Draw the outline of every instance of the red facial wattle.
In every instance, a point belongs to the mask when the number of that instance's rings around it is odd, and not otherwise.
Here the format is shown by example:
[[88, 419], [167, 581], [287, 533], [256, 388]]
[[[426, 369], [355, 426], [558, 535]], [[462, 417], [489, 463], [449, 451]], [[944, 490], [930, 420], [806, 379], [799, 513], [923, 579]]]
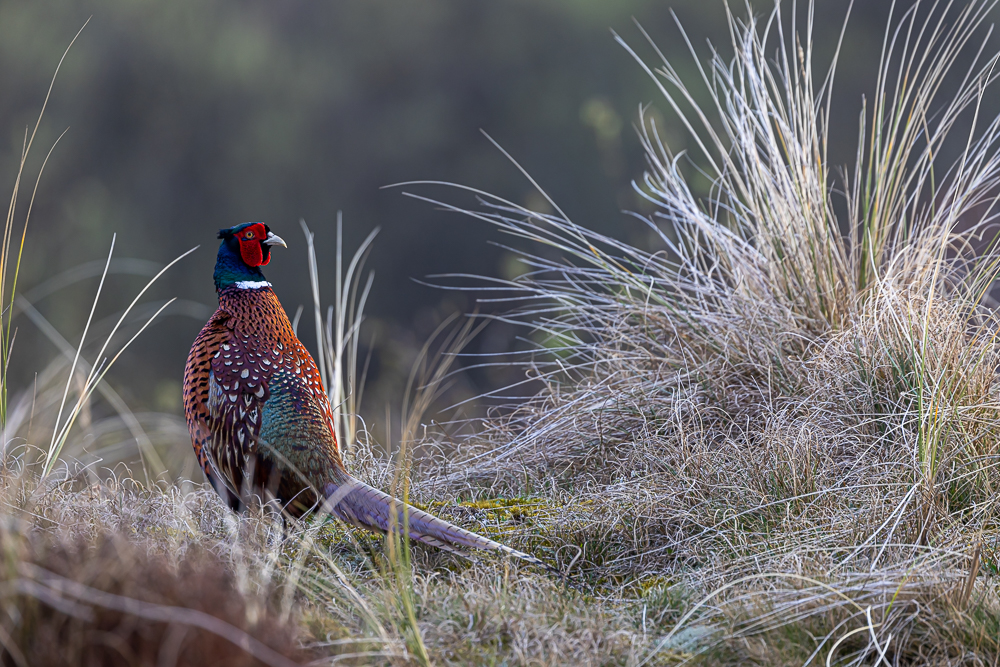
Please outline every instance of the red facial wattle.
[[256, 267], [267, 265], [270, 259], [270, 253], [265, 251], [263, 243], [267, 236], [267, 230], [263, 224], [258, 223], [250, 226], [240, 231], [237, 235], [239, 241], [241, 257], [245, 264], [250, 267]]

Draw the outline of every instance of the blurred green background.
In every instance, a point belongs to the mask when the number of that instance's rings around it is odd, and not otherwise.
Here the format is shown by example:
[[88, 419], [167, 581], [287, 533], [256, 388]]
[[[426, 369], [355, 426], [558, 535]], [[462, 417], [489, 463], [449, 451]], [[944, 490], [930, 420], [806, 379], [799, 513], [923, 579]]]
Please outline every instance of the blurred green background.
[[[671, 11], [684, 26], [703, 60], [709, 54], [706, 39], [728, 51], [723, 0], [464, 0], [340, 0], [327, 2], [204, 0], [32, 0], [0, 2], [0, 152], [0, 182], [12, 188], [26, 128], [31, 129], [61, 53], [82, 24], [92, 17], [63, 65], [26, 171], [27, 186], [17, 211], [21, 221], [40, 160], [59, 134], [69, 128], [48, 163], [32, 213], [19, 289], [73, 345], [77, 344], [98, 279], [71, 274], [58, 283], [45, 282], [77, 266], [102, 262], [117, 232], [116, 258], [139, 260], [118, 263], [97, 312], [96, 340], [154, 270], [193, 245], [202, 245], [152, 289], [146, 301], [154, 308], [173, 295], [179, 298], [121, 360], [108, 379], [134, 409], [180, 414], [180, 379], [189, 344], [216, 305], [212, 281], [217, 229], [248, 220], [263, 220], [290, 243], [266, 269], [289, 313], [311, 300], [299, 217], [316, 232], [326, 304], [333, 293], [336, 214], [343, 210], [348, 252], [378, 225], [382, 229], [367, 265], [376, 272], [363, 339], [375, 339], [365, 407], [376, 423], [399, 398], [416, 352], [440, 321], [454, 312], [471, 312], [477, 294], [433, 289], [414, 281], [439, 272], [508, 276], [519, 271], [510, 254], [489, 241], [509, 242], [485, 224], [450, 214], [382, 187], [406, 180], [442, 180], [473, 186], [535, 208], [547, 206], [525, 178], [479, 131], [486, 131], [509, 152], [577, 223], [644, 245], [649, 232], [622, 211], [648, 209], [630, 186], [645, 165], [633, 127], [640, 104], [651, 104], [669, 126], [671, 117], [651, 81], [611, 34], [614, 29], [651, 64], [657, 56], [635, 24], [641, 25], [683, 74], [697, 75]], [[838, 165], [852, 162], [862, 94], [871, 91], [890, 0], [855, 3], [839, 68], [831, 157]], [[10, 387], [27, 390], [58, 349], [20, 314]], [[817, 10], [818, 63], [826, 63], [838, 36], [848, 2], [824, 1]], [[471, 396], [519, 378], [519, 370], [494, 366], [462, 375], [449, 399]], [[472, 346], [476, 352], [501, 352], [519, 347], [517, 328], [493, 323]], [[468, 205], [468, 198], [441, 188], [409, 189]], [[684, 149], [683, 133], [670, 128], [665, 134], [675, 150]], [[308, 347], [315, 349], [309, 314], [299, 332]]]

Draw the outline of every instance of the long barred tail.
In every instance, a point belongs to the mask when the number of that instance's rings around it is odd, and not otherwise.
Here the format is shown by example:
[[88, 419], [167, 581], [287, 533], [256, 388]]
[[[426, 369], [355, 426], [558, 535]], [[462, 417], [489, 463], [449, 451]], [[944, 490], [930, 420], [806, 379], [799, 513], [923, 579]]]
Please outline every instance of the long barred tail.
[[[348, 475], [343, 482], [325, 484], [324, 491], [328, 510], [342, 520], [350, 524], [378, 532], [387, 533], [391, 529], [401, 533], [404, 525], [404, 507], [409, 537], [414, 540], [461, 555], [466, 555], [465, 548], [492, 551], [499, 551], [550, 570], [550, 566], [535, 557], [502, 544], [445, 521], [399, 500]], [[394, 525], [391, 519], [394, 510], [396, 514]]]

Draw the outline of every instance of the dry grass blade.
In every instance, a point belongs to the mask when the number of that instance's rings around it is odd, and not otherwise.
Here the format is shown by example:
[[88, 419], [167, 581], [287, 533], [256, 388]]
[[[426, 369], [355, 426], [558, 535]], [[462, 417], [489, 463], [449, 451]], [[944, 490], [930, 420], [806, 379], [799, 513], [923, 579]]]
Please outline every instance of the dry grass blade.
[[5, 222], [3, 236], [0, 242], [0, 312], [7, 312], [7, 321], [5, 327], [0, 316], [0, 430], [6, 424], [8, 388], [7, 375], [14, 335], [11, 330], [13, 319], [13, 305], [30, 216], [42, 174], [55, 147], [66, 132], [61, 133], [48, 152], [39, 170], [26, 213], [10, 281], [10, 290], [9, 303], [6, 307], [2, 306], [7, 294], [8, 275], [10, 271], [12, 243], [16, 237], [14, 228], [17, 202], [26, 161], [49, 102], [55, 82], [64, 60], [78, 37], [89, 22], [89, 18], [69, 43], [56, 66], [34, 127], [29, 135], [26, 128], [24, 143]]

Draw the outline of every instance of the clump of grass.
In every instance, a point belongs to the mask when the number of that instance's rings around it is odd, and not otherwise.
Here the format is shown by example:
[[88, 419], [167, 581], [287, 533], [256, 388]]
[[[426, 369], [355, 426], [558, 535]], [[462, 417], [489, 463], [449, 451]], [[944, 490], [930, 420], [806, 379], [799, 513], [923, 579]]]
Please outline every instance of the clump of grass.
[[90, 536], [73, 541], [54, 540], [42, 533], [20, 535], [7, 529], [1, 541], [5, 556], [3, 586], [8, 592], [3, 601], [5, 616], [2, 630], [5, 665], [103, 664], [267, 665], [275, 667], [290, 667], [309, 655], [296, 643], [297, 628], [282, 620], [259, 591], [240, 591], [231, 568], [209, 552], [190, 547], [180, 559], [150, 554], [119, 533]]
[[[461, 445], [448, 473], [431, 476], [426, 487], [466, 494], [538, 495], [557, 500], [552, 532], [582, 551], [577, 572], [600, 592], [638, 580], [668, 580], [685, 593], [647, 659], [698, 628], [689, 656], [722, 663], [855, 664], [997, 659], [1000, 647], [991, 632], [1000, 617], [995, 578], [985, 574], [982, 546], [998, 535], [998, 321], [993, 294], [997, 273], [995, 194], [1000, 186], [1000, 118], [989, 119], [981, 101], [998, 74], [980, 29], [994, 2], [921, 8], [919, 1], [894, 18], [887, 29], [874, 102], [861, 112], [856, 165], [839, 181], [827, 159], [829, 110], [837, 58], [821, 77], [813, 63], [812, 4], [807, 5], [803, 31], [788, 26], [779, 6], [765, 18], [729, 16], [735, 57], [714, 53], [699, 82], [686, 81], [667, 60], [645, 67], [695, 147], [691, 154], [674, 154], [651, 119], [640, 119], [649, 168], [637, 189], [657, 207], [645, 222], [663, 245], [647, 251], [590, 231], [561, 213], [540, 214], [476, 190], [485, 207], [474, 210], [443, 204], [547, 248], [546, 254], [521, 254], [529, 270], [514, 281], [490, 281], [505, 299], [521, 299], [520, 317], [540, 346], [529, 368], [544, 389]], [[686, 176], [694, 168], [710, 178], [710, 192], [696, 194]], [[940, 156], [952, 145], [959, 157], [949, 165]], [[963, 73], [954, 70], [961, 57], [971, 62]]]

